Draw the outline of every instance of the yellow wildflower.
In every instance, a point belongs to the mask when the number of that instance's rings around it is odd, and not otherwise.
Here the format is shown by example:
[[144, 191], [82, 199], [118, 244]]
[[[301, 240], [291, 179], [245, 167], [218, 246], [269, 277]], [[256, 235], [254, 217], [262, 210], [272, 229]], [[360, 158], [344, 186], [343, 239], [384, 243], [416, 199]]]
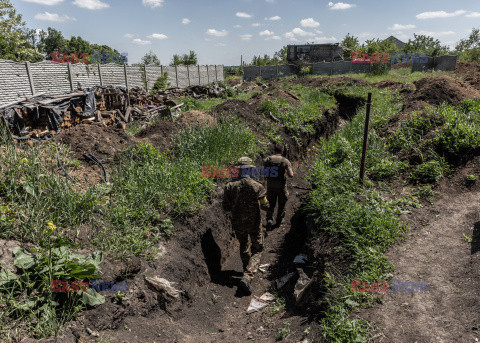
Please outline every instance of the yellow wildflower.
[[47, 222], [47, 228], [52, 231], [53, 231], [57, 228], [52, 221], [48, 221], [50, 222]]
[[23, 158], [23, 160], [22, 158], [20, 162], [23, 163], [28, 163], [28, 159], [27, 158]]

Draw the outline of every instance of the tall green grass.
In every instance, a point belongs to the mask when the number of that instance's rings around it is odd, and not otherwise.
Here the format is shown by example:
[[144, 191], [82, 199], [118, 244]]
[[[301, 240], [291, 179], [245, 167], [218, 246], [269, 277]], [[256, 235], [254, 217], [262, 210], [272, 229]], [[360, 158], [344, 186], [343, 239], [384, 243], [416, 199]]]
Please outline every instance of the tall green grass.
[[[350, 262], [348, 274], [343, 276], [331, 269], [325, 276], [326, 283], [330, 286], [326, 298], [329, 308], [321, 321], [323, 338], [329, 342], [356, 342], [365, 340], [367, 336], [367, 323], [350, 318], [350, 311], [366, 299], [365, 294], [350, 292], [350, 280], [375, 281], [384, 280], [394, 268], [384, 254], [387, 247], [397, 241], [406, 229], [399, 219], [397, 207], [382, 198], [367, 179], [366, 186], [362, 186], [358, 180], [363, 137], [365, 111], [363, 107], [351, 122], [327, 140], [323, 139], [319, 144], [321, 148], [309, 173], [309, 179], [313, 187], [308, 199], [307, 207], [319, 230], [326, 231], [340, 238], [342, 251], [347, 255]], [[367, 168], [372, 168], [382, 161], [390, 160], [394, 157], [389, 153], [386, 144], [373, 129], [369, 136]], [[375, 91], [372, 117], [374, 121], [381, 117], [391, 117], [400, 110], [400, 106], [390, 103], [394, 98], [390, 93]], [[349, 90], [350, 93], [359, 93], [355, 90]]]

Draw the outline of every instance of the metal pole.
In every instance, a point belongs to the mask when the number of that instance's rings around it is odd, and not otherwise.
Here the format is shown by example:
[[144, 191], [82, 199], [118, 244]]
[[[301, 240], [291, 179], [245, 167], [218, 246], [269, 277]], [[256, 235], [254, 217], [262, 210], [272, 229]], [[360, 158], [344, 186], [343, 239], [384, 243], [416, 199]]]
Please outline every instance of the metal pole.
[[361, 166], [360, 173], [360, 181], [363, 185], [364, 180], [365, 168], [368, 139], [369, 127], [370, 113], [372, 101], [372, 93], [368, 93], [368, 95], [366, 113], [364, 132], [364, 138], [362, 154]]

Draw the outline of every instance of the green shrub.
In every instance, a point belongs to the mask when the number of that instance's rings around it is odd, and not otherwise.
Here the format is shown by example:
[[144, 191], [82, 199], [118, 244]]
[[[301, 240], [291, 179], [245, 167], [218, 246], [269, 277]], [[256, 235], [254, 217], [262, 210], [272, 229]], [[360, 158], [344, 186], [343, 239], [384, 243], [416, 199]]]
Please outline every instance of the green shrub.
[[396, 175], [405, 170], [409, 166], [408, 161], [394, 161], [390, 159], [384, 159], [375, 164], [374, 166], [369, 169], [369, 177], [374, 180], [385, 180], [390, 178]]
[[168, 72], [165, 72], [164, 74], [159, 77], [158, 78], [155, 83], [153, 89], [153, 91], [158, 91], [167, 89], [170, 87], [170, 83], [168, 80]]
[[426, 183], [437, 183], [448, 171], [448, 165], [441, 159], [437, 160], [432, 160], [423, 163], [419, 165], [412, 171], [411, 176], [412, 181]]

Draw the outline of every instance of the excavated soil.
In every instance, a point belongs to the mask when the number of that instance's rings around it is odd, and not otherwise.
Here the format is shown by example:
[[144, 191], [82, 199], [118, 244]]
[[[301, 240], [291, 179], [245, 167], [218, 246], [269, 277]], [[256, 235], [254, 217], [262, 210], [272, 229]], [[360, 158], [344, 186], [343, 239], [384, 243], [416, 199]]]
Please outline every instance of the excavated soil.
[[480, 90], [480, 62], [458, 62], [457, 67], [455, 74], [463, 77], [463, 80], [468, 83], [473, 87], [478, 90]]
[[141, 139], [155, 146], [160, 148], [160, 150], [165, 151], [170, 149], [172, 145], [172, 138], [175, 133], [183, 127], [183, 125], [179, 123], [164, 120], [160, 120], [152, 125], [147, 127], [139, 132], [135, 136], [136, 138]]
[[368, 81], [358, 79], [345, 76], [340, 76], [342, 77], [337, 77], [333, 78], [329, 77], [301, 78], [291, 80], [291, 83], [296, 84], [300, 84], [304, 86], [319, 87], [324, 87], [328, 86], [335, 87], [354, 86], [365, 87], [371, 85]]
[[103, 162], [110, 160], [114, 157], [116, 153], [123, 150], [128, 147], [136, 144], [136, 140], [128, 136], [123, 129], [119, 129], [112, 127], [106, 127], [102, 125], [92, 124], [81, 124], [68, 130], [64, 130], [55, 136], [55, 141], [61, 143], [68, 145], [78, 160], [85, 160], [82, 154], [90, 153], [94, 155]]
[[213, 117], [209, 115], [204, 112], [196, 110], [191, 110], [193, 111], [188, 111], [184, 112], [181, 116], [176, 122], [190, 127], [201, 125], [209, 125], [214, 123], [215, 121]]
[[472, 98], [480, 98], [480, 93], [468, 83], [449, 76], [442, 76], [438, 77], [427, 77], [415, 82], [416, 92], [406, 100], [411, 101], [424, 101], [434, 105], [440, 105], [444, 103], [456, 105], [460, 103], [462, 100]]

